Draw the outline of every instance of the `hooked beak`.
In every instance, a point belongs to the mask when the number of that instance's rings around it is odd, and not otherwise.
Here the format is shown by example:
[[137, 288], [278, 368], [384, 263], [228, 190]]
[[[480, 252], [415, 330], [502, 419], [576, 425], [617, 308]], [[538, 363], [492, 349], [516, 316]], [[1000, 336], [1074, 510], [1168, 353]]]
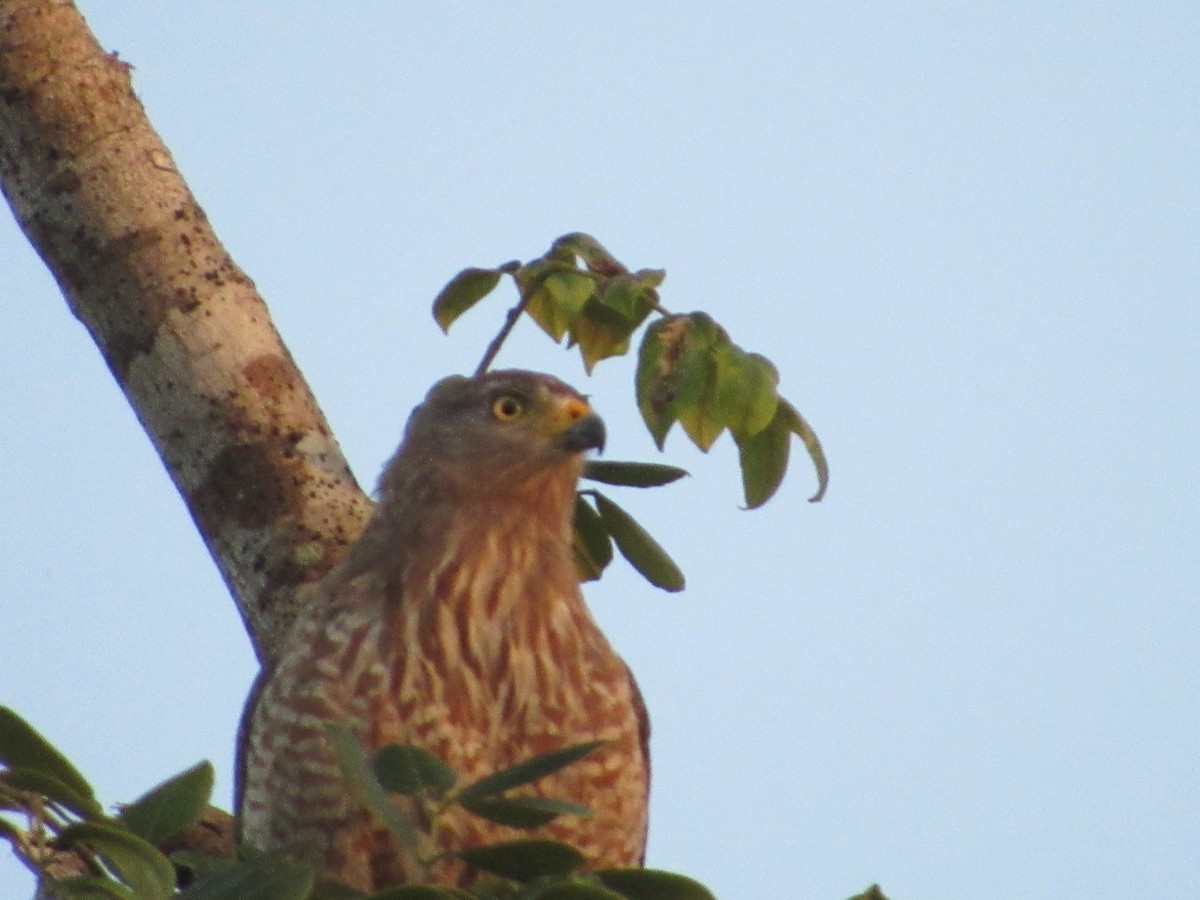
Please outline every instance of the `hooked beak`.
[[577, 420], [564, 432], [561, 445], [565, 449], [571, 452], [581, 452], [591, 449], [603, 451], [606, 438], [606, 430], [602, 419], [593, 412], [589, 412]]

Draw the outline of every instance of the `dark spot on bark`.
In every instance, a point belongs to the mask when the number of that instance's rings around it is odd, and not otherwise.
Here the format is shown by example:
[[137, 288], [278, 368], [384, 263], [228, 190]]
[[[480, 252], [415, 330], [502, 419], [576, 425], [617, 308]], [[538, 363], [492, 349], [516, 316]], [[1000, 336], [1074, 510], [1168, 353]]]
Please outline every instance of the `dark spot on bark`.
[[222, 525], [231, 520], [241, 527], [256, 529], [266, 527], [285, 514], [299, 511], [300, 499], [289, 484], [291, 477], [287, 467], [279, 465], [280, 449], [273, 440], [233, 445], [222, 452], [213, 462], [204, 481], [190, 496], [193, 511], [207, 533], [220, 533]]
[[72, 169], [67, 168], [60, 171], [50, 178], [46, 183], [46, 190], [52, 194], [67, 194], [74, 193], [81, 185], [81, 180], [76, 172]]

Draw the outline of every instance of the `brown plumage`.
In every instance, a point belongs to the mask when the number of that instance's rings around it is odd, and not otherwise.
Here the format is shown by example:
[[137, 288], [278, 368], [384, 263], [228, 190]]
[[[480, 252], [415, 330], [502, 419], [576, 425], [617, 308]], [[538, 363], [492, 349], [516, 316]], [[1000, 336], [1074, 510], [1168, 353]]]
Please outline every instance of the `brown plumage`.
[[[645, 846], [648, 783], [647, 720], [634, 679], [591, 618], [580, 592], [571, 546], [574, 493], [586, 450], [603, 445], [604, 426], [579, 394], [552, 376], [504, 370], [475, 378], [450, 377], [436, 384], [409, 420], [403, 443], [380, 477], [378, 506], [361, 538], [320, 586], [319, 595], [291, 632], [275, 668], [261, 676], [246, 709], [240, 745], [238, 804], [242, 840], [263, 849], [285, 848], [329, 877], [366, 890], [419, 881], [464, 885], [475, 873], [451, 858], [425, 868], [348, 794], [323, 727], [328, 722], [349, 722], [369, 752], [388, 743], [417, 744], [444, 759], [469, 782], [539, 753], [596, 739], [610, 742], [589, 757], [531, 785], [530, 792], [589, 805], [592, 817], [562, 816], [532, 834], [573, 843], [598, 867], [641, 865]], [[428, 843], [441, 851], [531, 835], [452, 810]]]

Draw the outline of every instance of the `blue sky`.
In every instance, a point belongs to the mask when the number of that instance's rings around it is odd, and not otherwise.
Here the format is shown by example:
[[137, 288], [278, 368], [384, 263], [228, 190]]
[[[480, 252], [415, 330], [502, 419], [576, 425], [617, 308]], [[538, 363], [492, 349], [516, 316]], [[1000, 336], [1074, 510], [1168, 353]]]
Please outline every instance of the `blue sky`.
[[[616, 496], [660, 537], [690, 578], [686, 593], [666, 596], [619, 567], [587, 592], [596, 615], [637, 674], [653, 715], [655, 775], [649, 863], [701, 878], [724, 900], [769, 896], [841, 899], [878, 880], [893, 899], [1200, 896], [1200, 669], [1198, 413], [1200, 240], [1197, 179], [1200, 13], [1193, 4], [526, 4], [175, 4], [82, 2], [100, 42], [134, 65], [134, 86], [227, 247], [258, 285], [364, 485], [372, 483], [413, 405], [436, 377], [473, 367], [511, 297], [479, 307], [442, 338], [427, 304], [457, 269], [535, 256], [564, 231], [590, 231], [632, 267], [666, 267], [665, 306], [710, 311], [740, 344], [777, 362], [784, 392], [817, 428], [831, 460], [832, 484], [825, 503], [806, 504], [814, 481], [798, 451], [786, 486], [764, 510], [744, 513], [729, 439], [704, 457], [675, 433], [664, 457], [694, 476], [663, 491]], [[228, 804], [235, 727], [255, 665], [238, 617], [181, 503], [102, 361], [9, 217], [0, 219], [0, 268], [7, 321], [0, 333], [0, 374], [11, 411], [0, 430], [1, 702], [14, 706], [62, 746], [113, 804], [206, 757], [217, 765], [219, 802]], [[523, 325], [500, 362], [555, 372], [590, 393], [609, 424], [611, 458], [659, 458], [632, 405], [632, 363], [606, 362], [589, 381], [575, 358]], [[27, 894], [29, 878], [2, 858], [0, 895]]]

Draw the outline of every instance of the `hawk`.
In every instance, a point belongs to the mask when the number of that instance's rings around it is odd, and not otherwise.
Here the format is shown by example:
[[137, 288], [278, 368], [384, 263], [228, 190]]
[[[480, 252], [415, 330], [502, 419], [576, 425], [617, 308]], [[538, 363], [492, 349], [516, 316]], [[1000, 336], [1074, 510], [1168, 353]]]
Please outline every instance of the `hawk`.
[[369, 754], [390, 743], [417, 745], [443, 759], [469, 782], [541, 753], [597, 739], [608, 742], [589, 756], [530, 785], [531, 793], [583, 803], [593, 811], [591, 817], [561, 816], [531, 834], [484, 820], [453, 807], [426, 838], [438, 852], [533, 835], [572, 843], [597, 867], [642, 865], [645, 849], [649, 774], [647, 715], [632, 675], [595, 623], [582, 598], [572, 548], [575, 491], [586, 451], [604, 446], [605, 426], [581, 394], [549, 375], [514, 370], [441, 380], [412, 413], [401, 445], [379, 479], [377, 506], [362, 536], [318, 587], [316, 597], [290, 631], [275, 666], [261, 675], [247, 704], [239, 744], [237, 803], [242, 840], [263, 850], [281, 849], [329, 878], [365, 891], [415, 882], [468, 886], [477, 874], [452, 856], [425, 865], [355, 800], [344, 784], [325, 725], [348, 722]]

